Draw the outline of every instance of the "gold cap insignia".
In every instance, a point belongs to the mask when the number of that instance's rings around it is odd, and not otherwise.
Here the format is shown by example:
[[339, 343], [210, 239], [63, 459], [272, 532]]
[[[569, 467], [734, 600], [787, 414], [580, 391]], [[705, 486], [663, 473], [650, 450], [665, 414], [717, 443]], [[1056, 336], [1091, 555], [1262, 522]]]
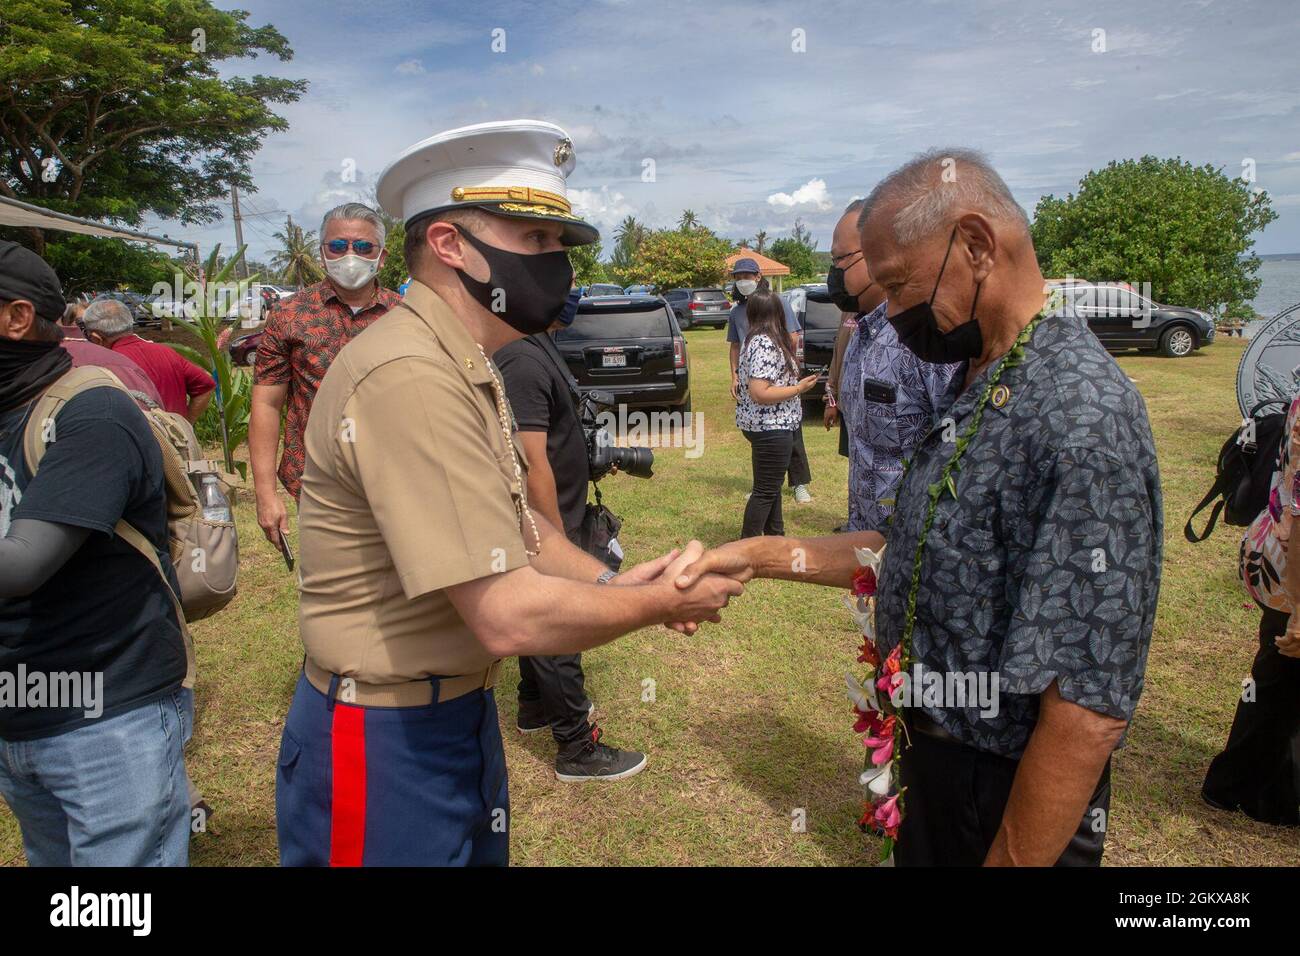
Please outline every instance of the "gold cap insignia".
[[554, 151], [554, 162], [557, 167], [561, 167], [573, 157], [573, 146], [571, 141], [567, 136], [559, 141]]

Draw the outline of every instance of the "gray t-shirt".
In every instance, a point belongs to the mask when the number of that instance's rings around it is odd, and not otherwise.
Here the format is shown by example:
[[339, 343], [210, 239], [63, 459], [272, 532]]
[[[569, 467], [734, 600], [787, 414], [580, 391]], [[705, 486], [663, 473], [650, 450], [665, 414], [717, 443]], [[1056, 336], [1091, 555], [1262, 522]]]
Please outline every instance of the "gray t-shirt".
[[[732, 308], [729, 316], [726, 337], [726, 342], [744, 344], [748, 329], [748, 323], [746, 311], [746, 302], [737, 302]], [[802, 331], [788, 302], [781, 298], [782, 305], [785, 312], [787, 330], [793, 334]]]

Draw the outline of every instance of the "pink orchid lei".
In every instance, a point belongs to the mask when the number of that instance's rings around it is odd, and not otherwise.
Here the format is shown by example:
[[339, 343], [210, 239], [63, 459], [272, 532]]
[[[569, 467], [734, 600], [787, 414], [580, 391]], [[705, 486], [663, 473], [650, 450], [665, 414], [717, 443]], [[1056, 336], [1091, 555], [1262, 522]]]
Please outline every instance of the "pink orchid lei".
[[855, 549], [860, 567], [854, 573], [851, 593], [844, 598], [861, 630], [863, 641], [857, 660], [869, 667], [866, 677], [860, 681], [853, 673], [846, 674], [846, 682], [855, 717], [854, 732], [861, 735], [868, 754], [865, 767], [859, 779], [865, 790], [864, 812], [858, 824], [883, 835], [882, 860], [889, 856], [903, 816], [902, 792], [898, 787], [898, 764], [901, 748], [896, 737], [900, 730], [907, 734], [890, 698], [903, 681], [904, 662], [900, 643], [883, 662], [877, 650], [875, 621], [877, 576], [884, 550]]

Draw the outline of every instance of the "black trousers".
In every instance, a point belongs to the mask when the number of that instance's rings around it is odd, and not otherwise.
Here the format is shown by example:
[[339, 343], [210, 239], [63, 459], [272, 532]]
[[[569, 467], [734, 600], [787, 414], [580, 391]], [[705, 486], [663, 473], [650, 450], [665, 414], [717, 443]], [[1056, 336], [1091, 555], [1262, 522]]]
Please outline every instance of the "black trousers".
[[[981, 866], [1000, 826], [1019, 761], [977, 750], [961, 743], [912, 730], [912, 746], [902, 753], [902, 784], [906, 786], [905, 815], [894, 849], [894, 859], [897, 866]], [[1089, 806], [1068, 846], [1057, 861], [1056, 866], [1098, 866], [1101, 862], [1110, 794], [1110, 764], [1108, 759]]]
[[1239, 700], [1226, 748], [1212, 761], [1203, 784], [1203, 795], [1216, 804], [1240, 810], [1260, 822], [1284, 825], [1300, 825], [1300, 784], [1297, 780], [1297, 737], [1300, 733], [1300, 660], [1279, 654], [1273, 639], [1286, 632], [1289, 614], [1264, 609], [1259, 630], [1259, 648], [1250, 673], [1254, 681], [1254, 701]]
[[790, 488], [810, 483], [812, 479], [809, 462], [804, 443], [802, 427], [802, 423], [793, 431], [793, 442], [791, 456], [788, 471], [788, 481]]
[[585, 681], [580, 654], [527, 657], [519, 657], [520, 678], [518, 692], [520, 702], [540, 702], [557, 744], [562, 746], [584, 738], [591, 732], [588, 717], [591, 702], [585, 691]]
[[763, 431], [741, 431], [750, 443], [753, 478], [752, 492], [746, 506], [741, 533], [742, 538], [764, 535], [782, 535], [784, 531], [781, 496], [783, 480], [790, 466], [795, 430], [782, 429]]

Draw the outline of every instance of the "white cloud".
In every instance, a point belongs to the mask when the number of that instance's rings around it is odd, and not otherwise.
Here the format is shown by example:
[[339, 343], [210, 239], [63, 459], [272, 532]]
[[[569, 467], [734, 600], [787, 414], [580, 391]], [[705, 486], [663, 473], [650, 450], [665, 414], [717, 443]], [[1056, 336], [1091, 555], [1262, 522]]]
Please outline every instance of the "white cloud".
[[832, 205], [825, 181], [820, 178], [814, 177], [804, 185], [795, 190], [793, 194], [779, 192], [769, 195], [767, 199], [768, 204], [775, 207], [790, 208], [798, 206], [808, 206], [823, 211], [830, 209]]
[[599, 229], [605, 242], [612, 241], [612, 233], [617, 224], [628, 215], [636, 215], [637, 211], [621, 192], [603, 186], [598, 189], [569, 188], [566, 192], [575, 213]]
[[422, 63], [417, 59], [408, 59], [398, 64], [395, 68], [395, 72], [401, 75], [414, 76], [425, 74], [426, 71]]

